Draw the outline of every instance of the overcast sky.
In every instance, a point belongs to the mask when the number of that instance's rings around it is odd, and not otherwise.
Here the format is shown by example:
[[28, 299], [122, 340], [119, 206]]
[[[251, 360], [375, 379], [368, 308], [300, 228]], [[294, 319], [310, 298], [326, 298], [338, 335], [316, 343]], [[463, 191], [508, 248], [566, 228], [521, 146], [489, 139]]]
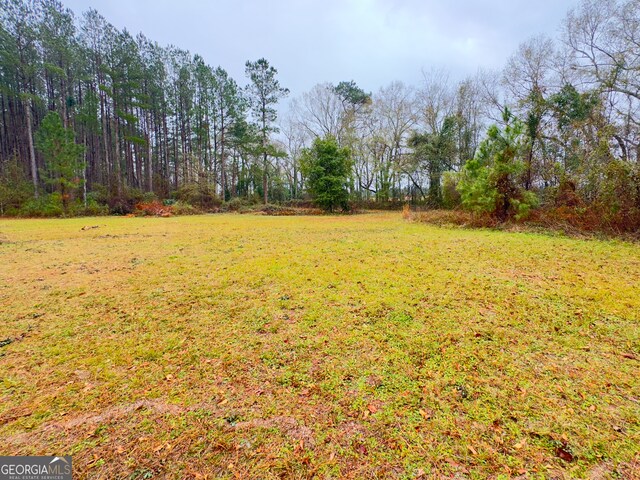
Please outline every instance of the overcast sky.
[[278, 69], [280, 82], [296, 96], [318, 83], [353, 80], [367, 91], [374, 91], [394, 80], [416, 85], [420, 83], [422, 69], [446, 67], [456, 79], [475, 73], [478, 68], [499, 68], [522, 41], [539, 34], [555, 36], [568, 9], [578, 4], [576, 0], [261, 0], [63, 0], [64, 4], [78, 14], [92, 6], [118, 28], [125, 27], [134, 34], [140, 32], [163, 45], [172, 44], [199, 54], [212, 66], [222, 65], [242, 86], [246, 83], [244, 76], [244, 61], [264, 57]]

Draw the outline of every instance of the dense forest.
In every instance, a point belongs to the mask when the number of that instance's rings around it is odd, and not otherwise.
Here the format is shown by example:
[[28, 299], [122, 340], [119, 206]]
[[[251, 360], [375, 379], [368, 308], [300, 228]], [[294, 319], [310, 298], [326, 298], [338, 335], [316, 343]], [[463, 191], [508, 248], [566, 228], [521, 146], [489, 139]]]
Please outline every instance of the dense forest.
[[396, 81], [376, 92], [366, 92], [353, 81], [319, 84], [310, 91], [294, 97], [280, 83], [276, 69], [265, 59], [246, 62], [246, 78], [234, 80], [222, 67], [212, 67], [199, 55], [115, 28], [94, 9], [77, 17], [56, 0], [2, 0], [0, 19], [0, 215], [32, 215], [130, 212], [139, 201], [180, 201], [206, 210], [233, 201], [277, 203], [314, 199], [323, 180], [308, 189], [308, 177], [323, 172], [313, 167], [314, 147], [337, 152], [347, 160], [340, 165], [341, 206], [347, 208], [347, 202], [383, 205], [408, 202], [431, 207], [462, 207], [500, 219], [527, 217], [537, 207], [560, 209], [572, 215], [589, 215], [627, 230], [640, 226], [640, 5], [636, 0], [586, 0], [567, 14], [557, 39], [536, 36], [518, 47], [500, 72], [483, 71], [457, 82], [444, 70], [424, 70], [424, 82], [415, 88]]

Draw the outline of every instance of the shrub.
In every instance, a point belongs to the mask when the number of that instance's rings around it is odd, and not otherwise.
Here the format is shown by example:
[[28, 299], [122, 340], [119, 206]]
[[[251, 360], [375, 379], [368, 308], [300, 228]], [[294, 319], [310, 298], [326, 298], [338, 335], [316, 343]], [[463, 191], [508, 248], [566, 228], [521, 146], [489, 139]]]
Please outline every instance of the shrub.
[[416, 213], [413, 218], [419, 222], [442, 226], [487, 227], [496, 227], [497, 223], [496, 219], [487, 214], [481, 215], [474, 215], [467, 211], [457, 210], [445, 210], [431, 209], [426, 211]]
[[555, 193], [554, 203], [558, 207], [573, 207], [577, 206], [581, 204], [581, 200], [576, 191], [576, 183], [564, 177], [560, 182]]
[[222, 204], [222, 200], [216, 194], [214, 186], [203, 183], [192, 183], [181, 186], [175, 193], [174, 196], [179, 201], [189, 205], [208, 210], [218, 207]]
[[457, 188], [459, 181], [459, 174], [456, 172], [450, 171], [444, 173], [442, 179], [442, 199], [443, 207], [450, 209], [459, 207], [462, 202], [460, 193]]
[[598, 199], [599, 204], [609, 206], [612, 214], [628, 211], [640, 207], [640, 184], [637, 183], [634, 166], [628, 162], [620, 160], [613, 160], [607, 164], [603, 170], [604, 178], [601, 192]]
[[96, 183], [91, 185], [91, 190], [87, 194], [87, 199], [94, 200], [97, 204], [107, 205], [109, 196], [107, 187], [102, 184]]
[[156, 200], [151, 202], [141, 202], [135, 205], [134, 214], [142, 216], [170, 216], [173, 212], [173, 207], [169, 206], [165, 206], [162, 202]]
[[256, 208], [256, 211], [262, 212], [266, 215], [277, 216], [289, 216], [303, 214], [309, 214], [313, 209], [309, 209], [295, 208], [281, 205], [267, 204], [265, 205], [261, 205]]
[[408, 219], [411, 218], [411, 208], [409, 204], [408, 203], [404, 205], [402, 211], [402, 216], [404, 219]]
[[0, 171], [0, 215], [6, 215], [13, 216], [18, 214], [21, 207], [27, 202], [33, 198], [34, 192], [33, 184], [28, 179], [25, 173], [19, 164], [17, 156], [8, 160]]
[[201, 211], [193, 206], [185, 202], [181, 201], [177, 201], [170, 207], [173, 214], [178, 215], [195, 215], [201, 213]]
[[37, 198], [31, 199], [24, 204], [18, 212], [19, 216], [28, 217], [59, 217], [64, 215], [65, 211], [63, 204], [61, 193], [56, 192], [48, 195], [42, 195]]
[[239, 211], [251, 205], [251, 203], [246, 199], [238, 197], [234, 197], [227, 202], [223, 204], [223, 210], [230, 211]]
[[282, 205], [294, 208], [309, 209], [314, 208], [315, 206], [314, 202], [313, 202], [309, 199], [291, 199], [282, 203]]
[[401, 211], [406, 202], [402, 201], [394, 200], [383, 201], [379, 200], [354, 200], [356, 201], [351, 201], [346, 204], [346, 210], [350, 211], [357, 210], [391, 211]]
[[23, 205], [33, 199], [33, 185], [29, 182], [21, 182], [13, 185], [9, 184], [0, 183], [0, 216], [5, 215], [12, 216], [17, 214]]
[[69, 215], [74, 216], [100, 216], [109, 214], [109, 210], [107, 205], [99, 204], [96, 200], [92, 198], [88, 195], [86, 205], [82, 201], [74, 202], [69, 208]]
[[145, 204], [157, 202], [157, 198], [155, 194], [151, 192], [144, 192], [135, 188], [125, 188], [123, 187], [120, 193], [112, 192], [107, 198], [107, 203], [109, 207], [110, 213], [123, 215], [132, 213], [135, 211], [138, 204]]

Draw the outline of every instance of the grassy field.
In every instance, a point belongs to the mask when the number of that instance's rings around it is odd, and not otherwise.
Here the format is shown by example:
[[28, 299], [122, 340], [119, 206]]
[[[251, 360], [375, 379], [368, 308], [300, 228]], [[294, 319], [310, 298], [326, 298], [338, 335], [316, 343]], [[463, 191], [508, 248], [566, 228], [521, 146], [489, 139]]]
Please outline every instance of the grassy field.
[[90, 218], [59, 220], [0, 220], [0, 454], [72, 454], [77, 478], [210, 478], [459, 478], [640, 478], [640, 246], [621, 242], [588, 241], [541, 235], [439, 228], [405, 221], [396, 213], [335, 217], [279, 217], [227, 215], [163, 218]]

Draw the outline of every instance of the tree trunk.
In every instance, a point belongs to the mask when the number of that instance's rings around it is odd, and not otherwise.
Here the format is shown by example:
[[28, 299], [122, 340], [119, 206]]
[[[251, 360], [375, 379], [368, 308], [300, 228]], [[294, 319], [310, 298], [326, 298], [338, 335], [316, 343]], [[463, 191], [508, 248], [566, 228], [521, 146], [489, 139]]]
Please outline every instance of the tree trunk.
[[221, 111], [221, 125], [220, 134], [221, 132], [220, 145], [221, 149], [220, 156], [220, 174], [222, 195], [221, 196], [223, 201], [226, 200], [227, 182], [227, 176], [225, 162], [225, 152], [224, 145], [225, 147], [224, 128], [224, 116]]
[[530, 190], [532, 186], [532, 169], [533, 161], [534, 147], [533, 140], [529, 149], [526, 162], [525, 183], [525, 190]]
[[37, 165], [36, 161], [34, 145], [33, 141], [32, 122], [32, 115], [31, 100], [30, 98], [26, 100], [26, 105], [25, 109], [26, 113], [27, 130], [31, 172], [34, 189], [34, 197], [38, 199], [38, 186]]
[[110, 155], [109, 152], [110, 148], [110, 144], [108, 136], [108, 123], [107, 115], [106, 102], [104, 96], [104, 94], [101, 89], [99, 94], [100, 98], [100, 111], [101, 117], [102, 135], [102, 139], [104, 150], [104, 154], [105, 164], [107, 172], [107, 177], [109, 184], [112, 180]]
[[237, 155], [238, 154], [234, 153], [233, 158], [232, 171], [231, 192], [231, 197], [233, 198], [237, 196]]
[[[116, 113], [113, 120], [113, 128], [114, 136], [113, 141], [115, 149], [114, 152], [114, 170], [116, 177], [118, 197], [122, 195], [122, 177], [121, 172], [120, 149], [119, 128], [118, 119]], [[114, 101], [114, 112], [118, 111], [117, 110], [116, 106]]]
[[267, 167], [267, 152], [265, 151], [263, 155], [263, 184], [264, 204], [266, 205], [268, 202], [268, 188]]
[[147, 175], [147, 187], [149, 192], [153, 192], [153, 163], [151, 137], [151, 116], [152, 115], [148, 114], [147, 121], [148, 121], [146, 137], [147, 143], [147, 167], [146, 171]]
[[84, 159], [83, 166], [83, 201], [85, 209], [87, 208], [87, 150], [87, 137], [86, 132], [83, 128], [83, 143], [85, 147], [83, 151], [83, 161]]

